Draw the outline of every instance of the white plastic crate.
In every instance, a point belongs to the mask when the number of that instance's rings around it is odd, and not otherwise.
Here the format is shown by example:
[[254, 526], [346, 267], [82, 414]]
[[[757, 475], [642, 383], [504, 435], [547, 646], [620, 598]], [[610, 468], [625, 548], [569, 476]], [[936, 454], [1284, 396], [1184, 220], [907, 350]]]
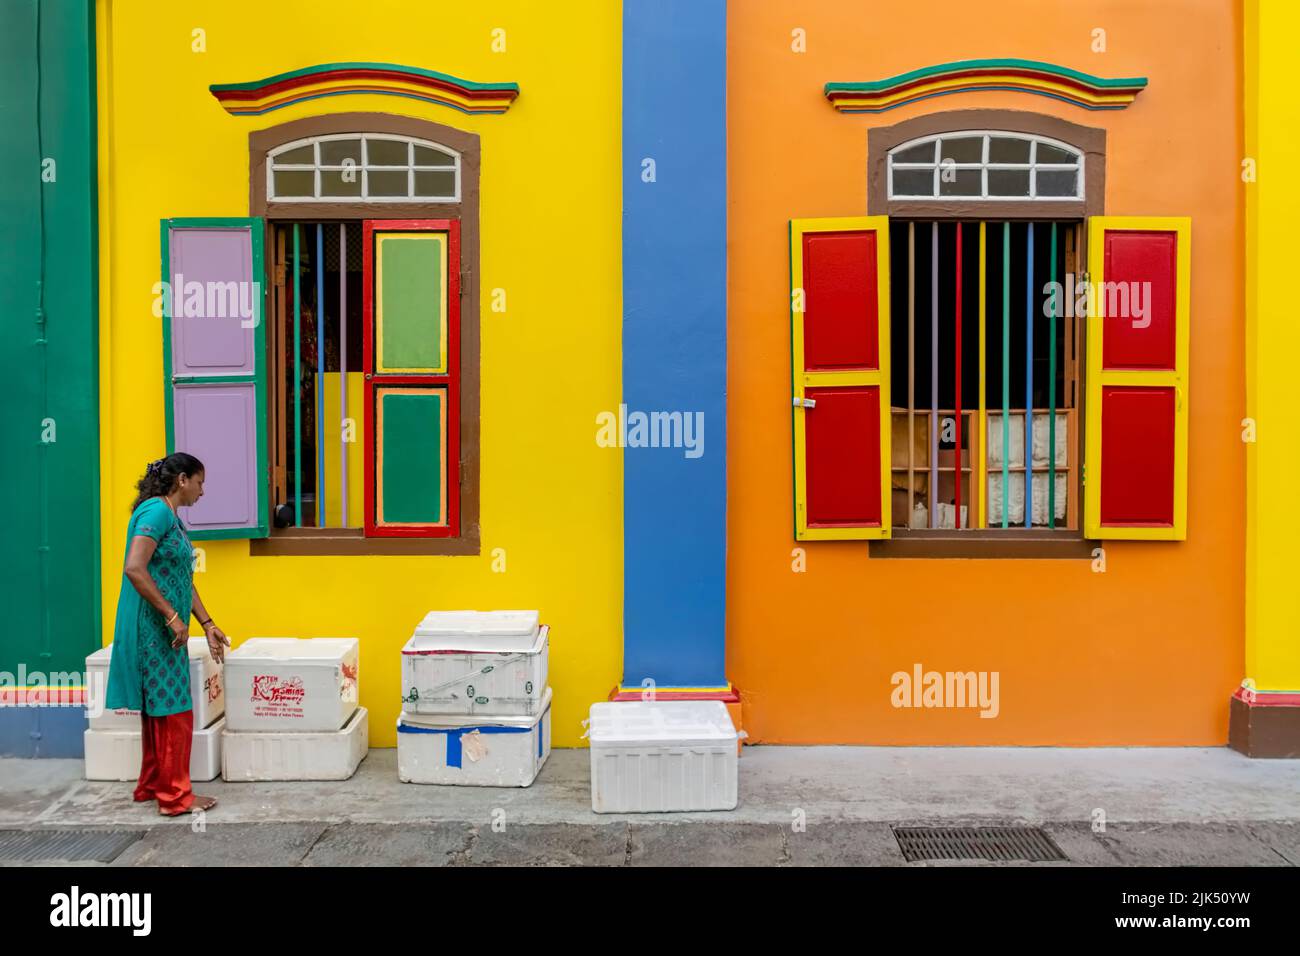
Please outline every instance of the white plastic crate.
[[530, 716], [540, 711], [547, 685], [548, 669], [548, 628], [542, 625], [532, 646], [526, 652], [504, 649], [493, 636], [475, 637], [466, 650], [466, 638], [412, 637], [402, 650], [402, 689], [403, 711], [412, 714]]
[[[188, 643], [190, 662], [191, 692], [195, 728], [206, 728], [223, 715], [225, 706], [222, 667], [213, 659], [206, 638], [190, 637]], [[90, 728], [96, 730], [117, 730], [140, 731], [140, 711], [123, 708], [109, 710], [104, 707], [111, 659], [112, 644], [89, 655], [86, 660], [86, 702]]]
[[223, 736], [221, 773], [225, 781], [262, 781], [346, 780], [351, 777], [368, 752], [368, 710], [359, 706], [343, 729], [330, 732], [232, 732], [228, 727]]
[[592, 704], [588, 726], [591, 767], [592, 809], [597, 813], [732, 810], [738, 804], [738, 735], [725, 705], [719, 701], [629, 701]]
[[409, 783], [504, 787], [527, 787], [533, 782], [549, 755], [551, 748], [551, 690], [547, 688], [540, 713], [531, 717], [463, 718], [402, 714], [397, 721], [398, 776], [401, 781]]
[[527, 652], [535, 645], [540, 628], [538, 610], [477, 611], [430, 611], [415, 629], [412, 639], [419, 647], [423, 641], [452, 649], [477, 650], [481, 642], [490, 641], [493, 648], [503, 651]]
[[359, 641], [355, 638], [252, 638], [226, 654], [225, 676], [227, 729], [232, 732], [280, 732], [331, 733], [343, 728], [358, 706]]
[[[88, 728], [83, 735], [85, 758], [85, 777], [89, 780], [134, 781], [139, 779], [142, 760], [142, 734], [137, 714], [135, 730]], [[219, 718], [211, 726], [194, 730], [190, 764], [190, 780], [199, 782], [215, 780], [221, 773], [221, 744], [225, 721]]]

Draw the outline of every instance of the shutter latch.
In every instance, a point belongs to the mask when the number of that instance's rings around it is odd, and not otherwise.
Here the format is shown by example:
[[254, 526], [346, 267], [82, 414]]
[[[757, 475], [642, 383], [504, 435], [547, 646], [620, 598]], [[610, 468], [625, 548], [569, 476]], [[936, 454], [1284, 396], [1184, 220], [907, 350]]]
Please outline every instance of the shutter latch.
[[817, 400], [804, 398], [797, 396], [793, 396], [793, 407], [815, 408]]

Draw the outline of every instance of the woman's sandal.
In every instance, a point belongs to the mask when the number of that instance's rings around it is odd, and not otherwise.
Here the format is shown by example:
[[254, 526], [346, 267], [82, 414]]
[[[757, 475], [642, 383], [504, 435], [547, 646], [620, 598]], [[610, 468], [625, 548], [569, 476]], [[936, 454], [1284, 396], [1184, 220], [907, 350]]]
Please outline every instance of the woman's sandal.
[[195, 795], [195, 798], [189, 807], [183, 810], [174, 812], [168, 812], [160, 809], [159, 814], [165, 816], [176, 816], [183, 815], [199, 811], [207, 811], [216, 807], [218, 802], [216, 797], [201, 796]]

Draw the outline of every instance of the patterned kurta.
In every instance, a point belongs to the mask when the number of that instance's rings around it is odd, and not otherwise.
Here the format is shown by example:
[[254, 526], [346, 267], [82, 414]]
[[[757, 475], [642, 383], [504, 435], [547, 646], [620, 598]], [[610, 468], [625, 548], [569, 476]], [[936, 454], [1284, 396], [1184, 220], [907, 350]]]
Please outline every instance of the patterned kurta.
[[[150, 716], [165, 716], [192, 709], [188, 646], [171, 647], [173, 634], [160, 613], [144, 600], [123, 574], [115, 624], [106, 700], [108, 709], [125, 708], [140, 710]], [[127, 554], [134, 536], [145, 535], [159, 543], [148, 565], [148, 572], [166, 599], [188, 625], [192, 604], [193, 547], [181, 522], [164, 499], [156, 496], [141, 503], [131, 515], [127, 533]]]

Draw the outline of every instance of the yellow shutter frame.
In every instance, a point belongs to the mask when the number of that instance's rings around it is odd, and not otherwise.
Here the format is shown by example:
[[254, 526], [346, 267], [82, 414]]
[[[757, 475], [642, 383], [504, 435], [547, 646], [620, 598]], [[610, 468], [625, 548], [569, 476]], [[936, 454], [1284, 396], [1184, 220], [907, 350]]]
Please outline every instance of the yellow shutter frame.
[[[886, 539], [891, 537], [891, 459], [889, 235], [889, 220], [887, 216], [796, 218], [790, 221], [790, 304], [792, 339], [792, 391], [796, 540], [855, 540]], [[879, 527], [808, 527], [805, 407], [801, 404], [809, 387], [878, 385], [880, 400], [881, 523]], [[806, 233], [875, 231], [879, 366], [877, 370], [806, 371], [804, 347], [804, 289], [803, 242]]]
[[[1087, 323], [1084, 516], [1085, 534], [1088, 538], [1114, 540], [1185, 540], [1187, 535], [1188, 419], [1188, 375], [1189, 369], [1191, 225], [1190, 217], [1142, 217], [1096, 216], [1088, 219], [1088, 253], [1090, 290]], [[1102, 458], [1102, 389], [1111, 385], [1173, 388], [1175, 397], [1173, 520], [1170, 526], [1139, 526], [1103, 525], [1101, 513], [1101, 490], [1105, 464]], [[1097, 293], [1105, 287], [1105, 236], [1118, 231], [1172, 232], [1177, 236], [1175, 291], [1175, 360], [1173, 370], [1104, 369], [1102, 363], [1105, 296]]]

